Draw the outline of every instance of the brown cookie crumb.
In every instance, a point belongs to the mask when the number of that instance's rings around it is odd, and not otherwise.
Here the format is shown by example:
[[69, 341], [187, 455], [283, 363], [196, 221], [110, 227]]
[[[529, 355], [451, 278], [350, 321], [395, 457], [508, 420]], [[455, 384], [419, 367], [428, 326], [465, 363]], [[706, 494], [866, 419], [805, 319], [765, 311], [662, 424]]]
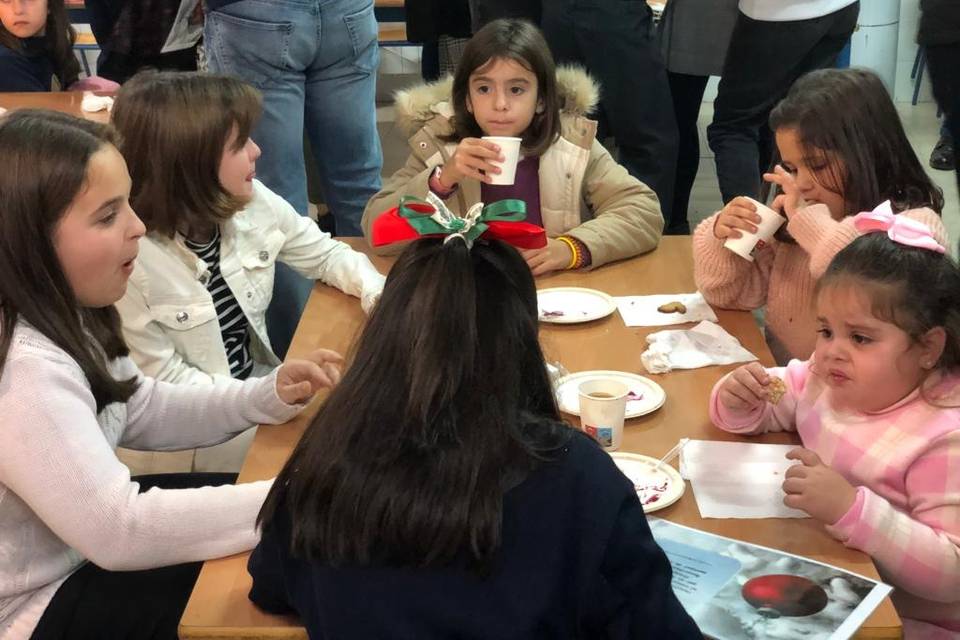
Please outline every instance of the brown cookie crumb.
[[770, 403], [775, 405], [779, 403], [786, 391], [785, 384], [782, 379], [775, 377], [771, 377], [767, 387], [768, 393], [768, 400]]
[[686, 313], [687, 310], [684, 304], [678, 301], [672, 301], [662, 305], [657, 308], [658, 311], [662, 313]]

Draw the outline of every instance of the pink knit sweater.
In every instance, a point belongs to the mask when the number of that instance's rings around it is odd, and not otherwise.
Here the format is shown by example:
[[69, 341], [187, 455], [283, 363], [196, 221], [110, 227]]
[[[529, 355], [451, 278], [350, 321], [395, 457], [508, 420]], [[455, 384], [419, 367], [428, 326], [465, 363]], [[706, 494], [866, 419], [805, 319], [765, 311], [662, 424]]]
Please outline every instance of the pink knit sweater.
[[[816, 329], [813, 294], [816, 281], [825, 271], [833, 257], [858, 235], [850, 217], [836, 222], [825, 205], [817, 204], [801, 209], [787, 223], [788, 232], [797, 240], [797, 245], [782, 243], [773, 240], [756, 254], [755, 262], [749, 262], [723, 247], [723, 241], [716, 238], [713, 231], [718, 213], [706, 219], [696, 228], [693, 238], [694, 270], [697, 287], [708, 302], [722, 308], [750, 310], [766, 306], [767, 335], [772, 348], [780, 344], [787, 353], [775, 353], [778, 360], [785, 361], [786, 357], [805, 359], [812, 354], [816, 340]], [[930, 209], [916, 209], [904, 213], [928, 225], [939, 242], [947, 247], [947, 234], [940, 217]]]

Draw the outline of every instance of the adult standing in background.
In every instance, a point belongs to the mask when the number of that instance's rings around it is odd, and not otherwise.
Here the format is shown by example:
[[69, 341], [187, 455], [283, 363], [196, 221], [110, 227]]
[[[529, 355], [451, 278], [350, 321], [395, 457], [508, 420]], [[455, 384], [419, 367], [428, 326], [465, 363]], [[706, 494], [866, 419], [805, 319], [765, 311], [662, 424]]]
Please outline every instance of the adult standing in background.
[[652, 188], [658, 196], [665, 221], [671, 220], [677, 147], [677, 131], [666, 73], [652, 29], [652, 11], [644, 0], [471, 0], [475, 30], [484, 23], [500, 17], [522, 17], [535, 21], [539, 16], [541, 28], [558, 64], [579, 63], [601, 84], [601, 97], [597, 118], [600, 124], [598, 140], [611, 135], [615, 139], [619, 161], [632, 175]]
[[464, 48], [471, 35], [471, 16], [468, 0], [406, 0], [404, 7], [408, 42], [423, 43], [422, 58], [422, 74], [424, 81], [430, 82], [454, 73], [458, 62]]
[[719, 185], [724, 204], [737, 196], [759, 197], [761, 167], [768, 167], [772, 149], [772, 138], [766, 123], [773, 106], [783, 98], [795, 80], [809, 71], [832, 66], [855, 29], [859, 12], [859, 0], [739, 0], [739, 13], [723, 68], [712, 124], [708, 128], [708, 141], [715, 155]]
[[[918, 36], [918, 43], [926, 48], [927, 62], [935, 97], [944, 113], [954, 144], [960, 141], [960, 2], [956, 0], [920, 0], [921, 15]], [[954, 161], [954, 168], [957, 174], [958, 191], [960, 189], [960, 166]]]
[[666, 67], [678, 132], [678, 153], [673, 200], [670, 219], [666, 221], [665, 234], [689, 234], [688, 208], [691, 191], [698, 171], [700, 158], [700, 142], [698, 128], [698, 118], [708, 80], [711, 75], [720, 75], [737, 15], [738, 0], [672, 0], [666, 5], [659, 27], [661, 53]]
[[[309, 137], [325, 201], [333, 215], [338, 236], [361, 236], [360, 221], [365, 204], [381, 187], [382, 151], [376, 124], [375, 88], [379, 60], [378, 33], [373, 0], [208, 0], [204, 38], [210, 70], [240, 78], [257, 87], [263, 94], [263, 115], [252, 136], [262, 149], [257, 178], [291, 203], [302, 216], [307, 214], [307, 193], [303, 149], [304, 129]], [[313, 284], [286, 268], [278, 267], [272, 301], [267, 317], [270, 341], [281, 360], [286, 352]]]

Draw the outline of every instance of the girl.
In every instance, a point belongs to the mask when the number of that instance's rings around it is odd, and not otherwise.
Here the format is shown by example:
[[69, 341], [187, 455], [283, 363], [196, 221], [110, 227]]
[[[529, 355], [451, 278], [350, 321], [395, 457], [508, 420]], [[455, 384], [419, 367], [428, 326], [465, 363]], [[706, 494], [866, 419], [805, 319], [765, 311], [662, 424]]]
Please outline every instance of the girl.
[[2, 0], [0, 4], [0, 91], [9, 92], [47, 91], [65, 89], [77, 81], [80, 66], [72, 51], [77, 34], [69, 21], [63, 0]]
[[910, 213], [932, 228], [939, 242], [946, 244], [946, 233], [938, 214], [944, 205], [941, 191], [928, 178], [907, 139], [894, 106], [879, 77], [863, 68], [812, 72], [798, 80], [783, 101], [771, 113], [770, 126], [774, 133], [783, 165], [763, 178], [778, 185], [784, 192], [772, 205], [786, 215], [788, 221], [773, 241], [759, 250], [753, 264], [722, 247], [727, 238], [740, 237], [742, 230], [755, 231], [759, 217], [753, 204], [746, 198], [734, 198], [723, 210], [699, 224], [694, 235], [695, 278], [699, 289], [710, 303], [724, 308], [755, 309], [766, 306], [766, 335], [775, 359], [782, 364], [791, 357], [808, 358], [814, 348], [815, 324], [811, 305], [813, 288], [834, 255], [857, 235], [848, 216], [871, 209], [889, 198], [897, 211], [920, 207], [933, 208]]
[[176, 626], [201, 561], [250, 549], [258, 538], [253, 523], [271, 482], [214, 487], [223, 477], [175, 477], [166, 481], [191, 490], [150, 490], [143, 494], [112, 451], [119, 444], [145, 450], [214, 445], [259, 422], [279, 423], [292, 417], [320, 386], [331, 386], [338, 378], [336, 353], [319, 351], [308, 361], [292, 361], [263, 378], [243, 382], [226, 380], [209, 387], [173, 386], [144, 377], [128, 357], [113, 304], [123, 295], [145, 228], [128, 204], [129, 178], [112, 128], [52, 112], [21, 110], [0, 118], [0, 155], [5, 159], [0, 178], [0, 393], [0, 611], [0, 637], [8, 639], [142, 637], [143, 629], [152, 629], [158, 638], [176, 638]]
[[[889, 207], [855, 216], [852, 228], [864, 234], [838, 253], [818, 283], [815, 295], [818, 332], [814, 354], [808, 362], [792, 361], [787, 367], [766, 370], [755, 362], [735, 370], [716, 385], [711, 400], [711, 419], [724, 430], [744, 434], [795, 429], [804, 445], [786, 456], [799, 462], [788, 471], [783, 486], [786, 505], [803, 510], [826, 525], [829, 532], [844, 544], [872, 555], [883, 578], [897, 588], [892, 599], [904, 621], [905, 638], [955, 637], [960, 629], [960, 372], [960, 270], [926, 226], [915, 221], [920, 216], [894, 215]], [[770, 399], [772, 378], [783, 378], [786, 394], [774, 405]]]
[[284, 468], [260, 516], [264, 537], [248, 562], [253, 581], [251, 600], [271, 612], [297, 611], [314, 639], [348, 637], [473, 638], [700, 638], [699, 632], [670, 589], [670, 563], [652, 538], [634, 488], [593, 440], [561, 423], [538, 342], [535, 282], [519, 253], [500, 241], [466, 241], [454, 236], [415, 240], [400, 256], [389, 275], [383, 298], [371, 316], [345, 378], [321, 409]]
[[[248, 136], [262, 109], [257, 90], [235, 79], [191, 73], [142, 73], [126, 84], [117, 96], [112, 118], [123, 139], [121, 148], [132, 174], [131, 201], [146, 225], [147, 233], [126, 294], [118, 304], [130, 355], [146, 374], [165, 381], [193, 384], [209, 384], [219, 377], [244, 378], [263, 375], [279, 363], [267, 336], [266, 310], [271, 301], [275, 264], [281, 261], [309, 278], [319, 279], [361, 299], [363, 309], [370, 310], [385, 281], [366, 257], [321, 231], [310, 218], [299, 216], [289, 204], [254, 179], [259, 148]], [[239, 441], [218, 450], [200, 452], [195, 468], [201, 470], [237, 470], [253, 432]]]
[[[445, 200], [452, 211], [463, 216], [473, 204], [511, 198], [525, 200], [530, 222], [544, 226], [550, 239], [544, 248], [522, 252], [535, 276], [561, 269], [593, 267], [655, 249], [664, 224], [654, 191], [630, 176], [595, 139], [596, 123], [583, 117], [597, 104], [598, 88], [580, 69], [557, 69], [541, 33], [528, 22], [503, 19], [488, 23], [467, 43], [453, 79], [399, 93], [397, 99], [397, 124], [410, 133], [413, 152], [405, 166], [392, 176], [365, 209], [362, 224], [368, 241], [372, 222], [406, 195], [424, 198], [429, 190]], [[522, 156], [514, 186], [491, 186], [490, 174], [501, 171], [494, 163], [504, 161], [498, 145], [480, 136], [522, 137]]]

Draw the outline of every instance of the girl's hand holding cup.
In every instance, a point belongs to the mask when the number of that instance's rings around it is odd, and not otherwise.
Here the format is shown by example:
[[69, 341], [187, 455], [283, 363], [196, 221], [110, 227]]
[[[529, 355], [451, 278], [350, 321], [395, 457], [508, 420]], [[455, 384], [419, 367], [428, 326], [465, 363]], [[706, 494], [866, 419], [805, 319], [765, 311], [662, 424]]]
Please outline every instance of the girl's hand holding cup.
[[500, 173], [501, 169], [494, 163], [501, 162], [505, 160], [498, 145], [490, 141], [476, 138], [464, 138], [459, 143], [451, 158], [444, 164], [438, 181], [446, 188], [453, 188], [466, 177], [473, 178], [482, 182], [491, 183], [492, 175]]
[[756, 362], [752, 362], [733, 371], [723, 382], [718, 393], [718, 400], [724, 407], [732, 412], [747, 414], [761, 407], [769, 400], [769, 386], [771, 378], [763, 366]]
[[714, 234], [717, 239], [724, 240], [731, 238], [737, 239], [742, 237], [744, 232], [751, 234], [757, 233], [758, 225], [762, 219], [753, 200], [744, 196], [733, 198], [721, 211], [714, 224]]
[[341, 378], [340, 365], [343, 361], [343, 357], [337, 352], [326, 349], [317, 349], [302, 359], [292, 359], [285, 362], [279, 367], [276, 378], [276, 389], [278, 397], [287, 404], [301, 404], [309, 401], [320, 388], [331, 388], [337, 384]]

